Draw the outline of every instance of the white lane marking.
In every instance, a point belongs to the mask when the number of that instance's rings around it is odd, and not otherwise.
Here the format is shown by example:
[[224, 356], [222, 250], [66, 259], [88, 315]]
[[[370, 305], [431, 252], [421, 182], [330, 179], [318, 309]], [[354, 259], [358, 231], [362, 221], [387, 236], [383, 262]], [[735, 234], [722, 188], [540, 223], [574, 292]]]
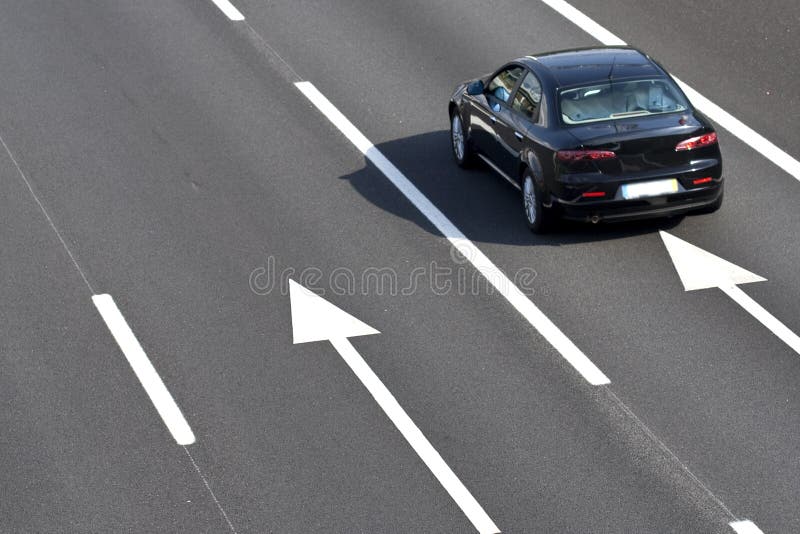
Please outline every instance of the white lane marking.
[[800, 355], [800, 338], [785, 325], [768, 311], [755, 301], [737, 286], [721, 286], [720, 289], [741, 306], [780, 339], [796, 352]]
[[[675, 78], [691, 102], [711, 119], [796, 179], [800, 181], [800, 162], [757, 132], [740, 121], [694, 89], [677, 78]], [[540, 0], [605, 45], [627, 45], [624, 41], [563, 0]]]
[[540, 0], [544, 3], [572, 22], [580, 28], [605, 45], [613, 46], [616, 45], [626, 45], [627, 43], [614, 34], [565, 1], [563, 0]]
[[741, 521], [734, 521], [729, 523], [729, 524], [737, 534], [764, 534], [760, 528], [755, 525], [752, 521], [746, 520]]
[[244, 17], [240, 11], [228, 0], [211, 0], [230, 20], [235, 21], [240, 21], [244, 20]]
[[195, 437], [183, 415], [118, 308], [112, 297], [108, 294], [92, 295], [92, 300], [106, 324], [158, 412], [177, 443], [181, 445], [189, 445], [195, 443]]
[[442, 234], [507, 300], [591, 385], [602, 385], [611, 382], [594, 363], [498, 268], [432, 203], [309, 81], [294, 83], [297, 88], [361, 151]]
[[417, 454], [458, 505], [480, 534], [498, 534], [500, 530], [450, 468], [382, 382], [363, 359], [347, 338], [335, 338], [329, 340], [348, 365]]

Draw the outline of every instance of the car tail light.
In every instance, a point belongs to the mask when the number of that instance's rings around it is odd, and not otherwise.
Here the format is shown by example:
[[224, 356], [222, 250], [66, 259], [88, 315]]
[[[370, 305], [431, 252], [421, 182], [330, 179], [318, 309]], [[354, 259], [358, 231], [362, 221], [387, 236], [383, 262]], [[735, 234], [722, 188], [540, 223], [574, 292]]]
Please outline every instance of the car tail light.
[[612, 159], [616, 158], [616, 154], [612, 151], [604, 150], [559, 150], [556, 154], [558, 159], [563, 162], [588, 161]]
[[600, 191], [593, 191], [589, 192], [582, 193], [582, 197], [589, 198], [599, 198], [604, 197], [606, 196], [606, 192]]
[[693, 185], [699, 185], [707, 183], [709, 183], [712, 181], [712, 177], [702, 177], [704, 178], [695, 179], [692, 181]]
[[714, 132], [713, 132], [700, 136], [687, 139], [677, 144], [675, 148], [676, 151], [687, 151], [710, 145], [717, 143], [717, 134]]

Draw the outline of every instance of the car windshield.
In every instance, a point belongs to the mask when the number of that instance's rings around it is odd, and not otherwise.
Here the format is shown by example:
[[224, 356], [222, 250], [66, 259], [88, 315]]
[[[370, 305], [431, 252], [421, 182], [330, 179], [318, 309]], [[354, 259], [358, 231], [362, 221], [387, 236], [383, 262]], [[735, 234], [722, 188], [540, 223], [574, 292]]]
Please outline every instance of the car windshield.
[[649, 115], [684, 111], [690, 106], [672, 82], [665, 78], [646, 79], [604, 82], [560, 91], [559, 100], [562, 118], [566, 124], [576, 124]]

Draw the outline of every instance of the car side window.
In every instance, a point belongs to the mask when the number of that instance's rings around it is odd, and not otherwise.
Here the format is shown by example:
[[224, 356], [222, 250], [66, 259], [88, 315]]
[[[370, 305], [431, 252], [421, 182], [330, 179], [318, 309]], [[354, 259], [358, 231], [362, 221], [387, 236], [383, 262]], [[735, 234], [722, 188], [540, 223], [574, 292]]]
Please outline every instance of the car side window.
[[[490, 96], [490, 105], [494, 111], [499, 111], [500, 107], [499, 102], [508, 104], [511, 94], [523, 72], [523, 68], [519, 66], [514, 66], [505, 69], [499, 73], [490, 81], [487, 92]], [[497, 101], [492, 101], [492, 97]]]
[[536, 118], [541, 101], [542, 90], [540, 82], [532, 72], [528, 72], [522, 82], [513, 99], [512, 108], [529, 118]]

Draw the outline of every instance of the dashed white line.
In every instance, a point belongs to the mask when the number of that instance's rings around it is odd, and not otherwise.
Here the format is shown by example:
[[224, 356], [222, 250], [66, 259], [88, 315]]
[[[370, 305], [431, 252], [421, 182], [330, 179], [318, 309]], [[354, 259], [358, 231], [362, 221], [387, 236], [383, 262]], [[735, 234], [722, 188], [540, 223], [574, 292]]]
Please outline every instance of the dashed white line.
[[228, 0], [211, 0], [230, 20], [235, 21], [240, 21], [244, 20], [243, 14]]
[[737, 534], [764, 534], [761, 529], [757, 526], [751, 521], [747, 520], [743, 520], [741, 521], [734, 521], [729, 524]]
[[506, 299], [591, 385], [601, 385], [611, 383], [606, 376], [539, 308], [428, 199], [309, 81], [296, 82], [295, 85], [353, 144], [370, 161], [391, 181], [442, 234]]
[[195, 443], [195, 437], [185, 418], [169, 392], [112, 298], [109, 294], [92, 295], [92, 300], [133, 370], [176, 442], [181, 445], [189, 445]]
[[[722, 127], [768, 159], [800, 182], [800, 162], [796, 159], [754, 130], [743, 123], [681, 80], [675, 78], [689, 99], [697, 108]], [[626, 45], [627, 43], [563, 0], [540, 0], [544, 3], [572, 22], [577, 26], [605, 45]]]
[[[195, 437], [188, 424], [125, 321], [110, 295], [93, 295], [93, 301], [121, 348], [125, 345], [123, 352], [152, 400], [174, 438], [183, 447], [190, 459], [195, 470], [200, 477], [232, 533], [237, 534], [226, 513], [187, 447], [195, 442]], [[59, 240], [90, 292], [94, 294], [93, 287], [43, 204], [36, 193], [17, 160], [1, 136], [0, 143], [7, 153], [31, 195]]]

